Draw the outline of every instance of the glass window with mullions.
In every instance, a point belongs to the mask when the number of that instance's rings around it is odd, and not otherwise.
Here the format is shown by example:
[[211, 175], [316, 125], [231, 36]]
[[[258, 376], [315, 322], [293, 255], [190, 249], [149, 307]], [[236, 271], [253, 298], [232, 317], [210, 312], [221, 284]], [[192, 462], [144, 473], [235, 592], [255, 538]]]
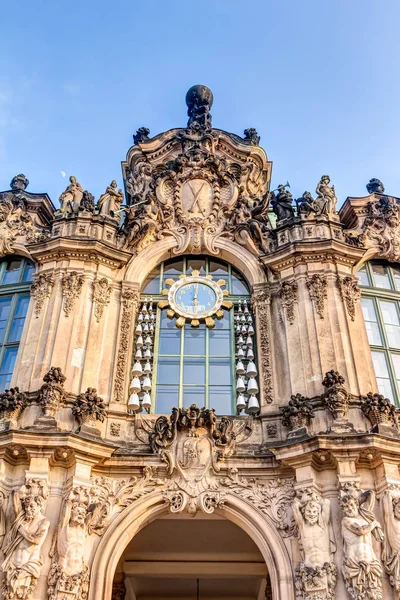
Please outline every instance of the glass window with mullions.
[[375, 372], [380, 393], [400, 404], [400, 265], [379, 261], [371, 261], [363, 266], [358, 272], [362, 289], [362, 306], [367, 333], [370, 345]]
[[203, 322], [199, 327], [195, 328], [187, 324], [182, 328], [176, 327], [176, 319], [169, 319], [165, 311], [156, 308], [158, 300], [162, 298], [161, 293], [166, 286], [165, 281], [169, 278], [176, 279], [182, 274], [189, 275], [194, 270], [198, 270], [201, 275], [212, 275], [216, 280], [223, 279], [229, 292], [229, 299], [236, 304], [241, 300], [249, 300], [249, 288], [242, 274], [229, 264], [209, 257], [190, 256], [165, 262], [152, 271], [145, 281], [142, 292], [142, 300], [151, 299], [157, 313], [155, 324], [152, 374], [151, 411], [158, 414], [168, 414], [174, 406], [187, 407], [194, 403], [198, 406], [203, 406], [215, 409], [217, 414], [233, 414], [235, 410], [235, 355], [234, 310], [225, 310], [223, 318], [215, 320], [215, 327], [209, 330]]
[[13, 372], [30, 298], [30, 286], [34, 270], [34, 266], [31, 262], [24, 258], [13, 256], [0, 261], [0, 393], [9, 387]]

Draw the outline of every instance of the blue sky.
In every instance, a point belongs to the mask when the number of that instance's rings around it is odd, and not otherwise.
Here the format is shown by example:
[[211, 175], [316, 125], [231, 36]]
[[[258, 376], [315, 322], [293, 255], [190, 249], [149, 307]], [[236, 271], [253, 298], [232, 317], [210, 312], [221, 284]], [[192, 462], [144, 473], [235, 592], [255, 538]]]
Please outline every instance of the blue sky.
[[47, 192], [58, 208], [58, 197], [71, 173], [97, 198], [114, 177], [122, 185], [120, 164], [132, 142], [132, 135], [140, 125], [149, 127], [152, 134], [186, 124], [185, 92], [195, 83], [207, 84], [214, 92], [213, 126], [240, 134], [247, 127], [256, 127], [269, 157], [273, 162], [272, 185], [290, 181], [295, 198], [305, 190], [314, 191], [321, 174], [328, 173], [335, 185], [340, 204], [348, 195], [365, 196], [365, 185], [372, 176], [383, 180], [387, 192], [400, 196], [400, 113], [399, 40], [400, 2], [396, 0], [222, 0], [185, 1], [89, 0], [23, 0], [2, 5], [2, 32], [0, 62], [0, 189], [7, 189], [12, 176], [22, 171], [30, 179], [30, 192]]

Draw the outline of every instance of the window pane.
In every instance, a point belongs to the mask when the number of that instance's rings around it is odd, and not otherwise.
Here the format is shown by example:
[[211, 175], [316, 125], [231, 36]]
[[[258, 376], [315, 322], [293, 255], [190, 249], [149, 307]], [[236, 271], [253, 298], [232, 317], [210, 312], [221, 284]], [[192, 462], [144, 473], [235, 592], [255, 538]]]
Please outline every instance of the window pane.
[[232, 384], [232, 367], [230, 359], [210, 359], [209, 368], [209, 381], [210, 385], [228, 385], [228, 386]]
[[183, 407], [190, 407], [191, 404], [196, 404], [200, 408], [205, 406], [205, 386], [183, 386]]
[[22, 282], [28, 282], [32, 281], [32, 276], [35, 270], [35, 268], [33, 264], [27, 263], [25, 266]]
[[147, 294], [160, 294], [160, 266], [156, 267], [158, 268], [153, 269], [146, 279], [142, 292], [142, 293]]
[[400, 348], [400, 324], [396, 304], [393, 302], [380, 301], [380, 304], [384, 323], [389, 345], [391, 347]]
[[187, 261], [187, 274], [190, 274], [194, 269], [200, 271], [201, 276], [206, 274], [206, 263], [205, 259], [195, 258], [189, 258]]
[[205, 355], [206, 351], [206, 334], [205, 327], [203, 324], [202, 329], [194, 329], [189, 326], [185, 327], [184, 336], [184, 351], [185, 355]]
[[181, 331], [176, 328], [174, 330], [164, 329], [160, 329], [160, 337], [159, 354], [171, 354], [178, 355], [180, 354], [181, 336]]
[[205, 358], [184, 358], [183, 373], [183, 384], [205, 384]]
[[376, 315], [374, 301], [369, 298], [362, 298], [362, 306], [367, 333], [370, 345], [382, 345], [382, 342]]
[[396, 290], [399, 291], [400, 291], [400, 267], [398, 266], [393, 265], [391, 268], [392, 268], [392, 273], [394, 278]]
[[357, 274], [360, 280], [360, 285], [364, 286], [368, 286], [370, 285], [368, 275], [366, 266], [362, 267], [357, 273]]
[[0, 298], [0, 343], [2, 343], [4, 338], [4, 334], [6, 325], [10, 312], [11, 301], [11, 297], [6, 298]]
[[374, 275], [375, 285], [377, 287], [387, 289], [391, 289], [391, 286], [387, 267], [384, 265], [375, 264], [371, 264], [372, 270]]
[[161, 310], [160, 323], [160, 327], [164, 329], [165, 328], [173, 330], [177, 330], [176, 324], [176, 320], [175, 318], [171, 319], [168, 317], [165, 310]]
[[0, 391], [4, 391], [4, 389], [8, 388], [10, 384], [14, 367], [17, 354], [19, 348], [9, 348], [5, 351], [4, 355], [0, 370]]
[[230, 315], [228, 311], [224, 311], [224, 315], [222, 319], [215, 319], [215, 325], [214, 329], [218, 330], [225, 329], [230, 329]]
[[209, 269], [209, 273], [212, 275], [217, 275], [222, 277], [220, 278], [227, 278], [228, 274], [228, 266], [223, 263], [219, 261], [214, 260], [210, 260]]
[[158, 361], [157, 372], [157, 384], [175, 384], [179, 383], [180, 363], [179, 358], [167, 357], [160, 357]]
[[179, 403], [179, 390], [178, 386], [169, 386], [157, 385], [156, 392], [156, 401], [155, 410], [156, 414], [167, 414], [171, 413], [172, 408], [178, 407]]
[[[171, 277], [175, 279], [181, 274], [183, 273], [183, 260], [177, 260], [172, 262], [165, 265], [164, 268], [164, 277], [163, 281], [165, 282], [166, 278]], [[163, 287], [165, 287], [165, 283], [163, 285]]]
[[211, 330], [209, 333], [209, 356], [230, 356], [231, 351], [230, 342], [230, 330]]
[[378, 387], [379, 392], [387, 397], [391, 399], [393, 398], [393, 391], [391, 383], [389, 378], [389, 374], [385, 354], [382, 352], [372, 352], [372, 356]]
[[231, 277], [232, 285], [232, 290], [229, 290], [230, 293], [236, 295], [248, 295], [249, 293], [247, 287], [242, 280], [232, 273], [232, 279]]
[[392, 353], [391, 355], [395, 372], [396, 378], [399, 382], [400, 384], [400, 354], [398, 354]]
[[223, 386], [210, 386], [209, 393], [209, 407], [215, 409], [217, 415], [227, 415], [232, 414], [232, 388]]
[[4, 275], [2, 283], [3, 285], [8, 284], [13, 284], [18, 282], [20, 273], [19, 272], [21, 265], [21, 259], [13, 259], [8, 262]]

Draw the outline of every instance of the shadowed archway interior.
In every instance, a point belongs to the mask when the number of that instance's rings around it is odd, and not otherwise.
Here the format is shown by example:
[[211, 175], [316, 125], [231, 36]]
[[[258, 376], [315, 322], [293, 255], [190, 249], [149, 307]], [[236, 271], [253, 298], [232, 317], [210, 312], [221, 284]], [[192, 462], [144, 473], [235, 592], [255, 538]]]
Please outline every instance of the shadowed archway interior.
[[187, 599], [216, 600], [220, 598], [229, 598], [237, 600], [264, 600], [269, 586], [268, 572], [263, 556], [252, 539], [240, 528], [230, 521], [218, 515], [206, 515], [198, 512], [194, 519], [184, 514], [164, 516], [154, 521], [144, 528], [131, 540], [121, 557], [114, 578], [114, 589], [123, 585], [126, 590], [125, 600], [136, 600]]

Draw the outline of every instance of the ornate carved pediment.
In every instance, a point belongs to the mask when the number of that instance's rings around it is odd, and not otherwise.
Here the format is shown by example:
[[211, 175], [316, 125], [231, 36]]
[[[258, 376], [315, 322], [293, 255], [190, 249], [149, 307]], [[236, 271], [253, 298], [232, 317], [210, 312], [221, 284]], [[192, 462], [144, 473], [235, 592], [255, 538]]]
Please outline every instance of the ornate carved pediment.
[[212, 101], [212, 93], [204, 86], [196, 86], [189, 91], [187, 97], [189, 120], [187, 128], [175, 129], [151, 139], [140, 137], [140, 145], [130, 149], [123, 169], [129, 205], [123, 230], [128, 248], [140, 249], [152, 241], [166, 235], [173, 236], [176, 241], [175, 252], [202, 252], [217, 253], [215, 242], [219, 236], [227, 236], [246, 246], [256, 254], [266, 250], [270, 245], [271, 229], [266, 213], [268, 206], [271, 165], [262, 149], [246, 140], [211, 127], [211, 118], [209, 111]]
[[341, 220], [350, 228], [345, 234], [346, 242], [358, 247], [375, 251], [371, 253], [393, 262], [400, 261], [400, 199], [383, 193], [384, 189], [383, 184], [378, 180], [371, 180], [367, 186], [370, 195], [363, 198], [348, 198], [340, 211]]
[[26, 188], [29, 183], [28, 179], [22, 174], [14, 177], [11, 182], [11, 190], [5, 191], [0, 193], [0, 257], [15, 252], [17, 243], [24, 245], [41, 241], [47, 238], [49, 234], [46, 227], [50, 220], [54, 209], [47, 194], [32, 194], [26, 191]]

